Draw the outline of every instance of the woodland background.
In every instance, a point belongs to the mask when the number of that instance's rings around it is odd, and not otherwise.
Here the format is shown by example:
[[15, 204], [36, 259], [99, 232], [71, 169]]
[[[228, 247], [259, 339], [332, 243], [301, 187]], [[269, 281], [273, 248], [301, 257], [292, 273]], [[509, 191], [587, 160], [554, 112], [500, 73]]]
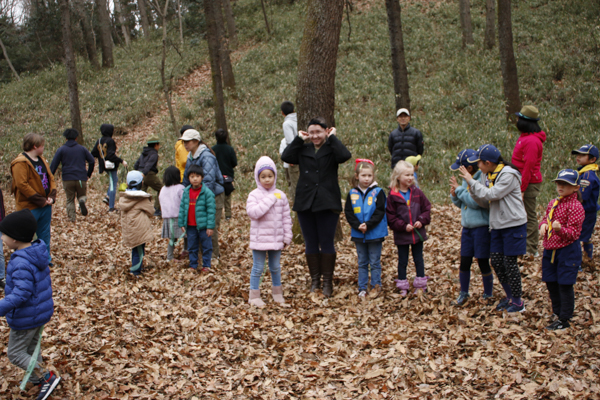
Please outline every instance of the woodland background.
[[[277, 160], [282, 118], [278, 105], [284, 100], [297, 101], [301, 44], [311, 0], [229, 0], [236, 25], [237, 47], [224, 19], [207, 19], [205, 2], [143, 2], [150, 22], [145, 34], [138, 2], [120, 1], [121, 15], [112, 3], [68, 2], [74, 65], [66, 58], [59, 1], [32, 1], [24, 14], [2, 1], [0, 36], [8, 56], [0, 61], [0, 178], [8, 211], [13, 210], [8, 163], [19, 153], [22, 135], [32, 131], [45, 134], [47, 160], [63, 142], [62, 131], [74, 124], [68, 78], [75, 67], [83, 143], [89, 148], [98, 137], [100, 123], [115, 124], [120, 155], [133, 163], [150, 134], [162, 139], [160, 171], [173, 163], [176, 126], [194, 124], [209, 144], [216, 143], [210, 133], [225, 119], [232, 143], [238, 154], [234, 218], [223, 225], [221, 260], [211, 275], [191, 273], [183, 262], [166, 263], [166, 242], [159, 239], [161, 219], [154, 219], [157, 240], [148, 244], [148, 270], [140, 281], [127, 275], [130, 252], [120, 244], [120, 220], [100, 203], [107, 177], [95, 174], [90, 182], [90, 215], [74, 224], [67, 223], [62, 189], [53, 217], [55, 316], [46, 328], [43, 347], [47, 362], [65, 378], [54, 398], [374, 398], [598, 398], [598, 311], [600, 278], [594, 264], [587, 265], [576, 287], [576, 313], [573, 329], [555, 334], [544, 331], [551, 314], [538, 260], [521, 260], [527, 312], [517, 315], [498, 314], [477, 299], [481, 294], [478, 271], [471, 277], [473, 300], [463, 309], [450, 306], [458, 291], [459, 210], [448, 205], [448, 168], [459, 150], [492, 142], [508, 156], [519, 134], [508, 116], [499, 51], [485, 42], [486, 0], [472, 1], [470, 8], [473, 44], [464, 43], [459, 1], [401, 1], [404, 47], [413, 124], [425, 134], [426, 149], [419, 174], [422, 189], [436, 204], [426, 246], [426, 273], [433, 278], [429, 295], [402, 299], [393, 291], [396, 251], [389, 239], [383, 253], [385, 295], [374, 301], [359, 303], [356, 294], [356, 255], [348, 238], [340, 242], [333, 299], [308, 294], [308, 278], [301, 245], [294, 245], [282, 256], [283, 284], [290, 308], [250, 309], [246, 303], [251, 259], [247, 245], [248, 219], [244, 212], [245, 197], [255, 184], [251, 172], [258, 157], [266, 154]], [[550, 1], [512, 0], [512, 30], [521, 104], [534, 104], [541, 110], [541, 125], [548, 135], [542, 169], [546, 181], [539, 201], [540, 213], [554, 193], [550, 180], [560, 168], [575, 166], [570, 150], [588, 142], [599, 143], [600, 2], [596, 0]], [[388, 134], [395, 126], [396, 103], [385, 1], [355, 0], [344, 3], [335, 68], [335, 106], [332, 110], [340, 138], [358, 158], [371, 158], [379, 168], [377, 179], [384, 186], [389, 180]], [[236, 88], [224, 89], [221, 115], [214, 111], [220, 100], [215, 94], [207, 30], [211, 21], [219, 23], [232, 67]], [[22, 394], [17, 387], [22, 374], [7, 361], [3, 347], [0, 360], [0, 398], [30, 398], [37, 389]], [[107, 9], [113, 63], [104, 65], [98, 9]], [[341, 190], [346, 194], [353, 167], [348, 163], [340, 169]], [[0, 343], [8, 343], [8, 325], [0, 322]], [[268, 297], [270, 282], [267, 274], [261, 288]]]

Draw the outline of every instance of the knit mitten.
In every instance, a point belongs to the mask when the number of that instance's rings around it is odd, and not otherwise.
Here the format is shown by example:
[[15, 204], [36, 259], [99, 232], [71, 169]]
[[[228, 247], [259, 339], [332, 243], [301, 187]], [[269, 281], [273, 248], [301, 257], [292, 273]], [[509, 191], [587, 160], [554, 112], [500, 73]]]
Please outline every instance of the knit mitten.
[[409, 283], [407, 279], [403, 280], [395, 279], [396, 286], [400, 291], [401, 296], [405, 297], [408, 293], [409, 287], [410, 289]]

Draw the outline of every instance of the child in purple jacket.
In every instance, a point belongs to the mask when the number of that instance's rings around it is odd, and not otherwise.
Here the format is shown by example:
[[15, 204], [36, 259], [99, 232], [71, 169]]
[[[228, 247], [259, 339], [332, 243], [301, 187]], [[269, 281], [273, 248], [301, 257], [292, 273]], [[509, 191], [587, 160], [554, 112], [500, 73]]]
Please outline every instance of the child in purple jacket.
[[398, 249], [398, 279], [394, 280], [402, 296], [406, 296], [409, 289], [409, 284], [406, 271], [408, 263], [409, 250], [412, 246], [413, 259], [416, 267], [416, 276], [413, 282], [413, 287], [416, 293], [418, 289], [427, 290], [427, 276], [425, 276], [423, 254], [423, 243], [427, 238], [425, 228], [430, 222], [430, 214], [431, 204], [422, 191], [414, 185], [414, 170], [412, 165], [405, 161], [398, 161], [392, 173], [390, 185], [391, 191], [387, 200], [386, 213], [389, 227], [394, 233], [394, 241]]

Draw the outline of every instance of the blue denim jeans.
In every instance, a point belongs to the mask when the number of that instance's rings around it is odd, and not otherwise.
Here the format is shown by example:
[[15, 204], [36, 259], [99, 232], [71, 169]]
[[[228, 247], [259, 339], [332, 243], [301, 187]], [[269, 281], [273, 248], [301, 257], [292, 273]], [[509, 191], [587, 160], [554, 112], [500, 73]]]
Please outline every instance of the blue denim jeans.
[[6, 268], [4, 255], [3, 250], [3, 242], [0, 237], [0, 280], [5, 278]]
[[132, 248], [132, 266], [130, 272], [135, 275], [140, 275], [142, 272], [142, 268], [143, 260], [145, 252], [145, 243], [136, 247]]
[[37, 228], [36, 232], [37, 238], [43, 240], [47, 247], [48, 252], [49, 256], [48, 263], [51, 263], [52, 259], [50, 251], [51, 233], [50, 228], [51, 224], [52, 210], [52, 205], [47, 205], [43, 207], [30, 210], [36, 219], [37, 223]]
[[200, 245], [202, 248], [202, 266], [206, 268], [211, 268], [211, 259], [213, 250], [211, 237], [207, 235], [206, 229], [198, 230], [196, 226], [187, 226], [187, 234], [189, 258], [190, 263], [188, 267], [196, 269], [198, 266], [198, 256]]
[[112, 170], [106, 170], [107, 173], [109, 178], [109, 186], [107, 191], [107, 195], [109, 199], [109, 208], [114, 208], [115, 206], [115, 202], [118, 184], [118, 177], [117, 170], [116, 168]]
[[359, 291], [367, 290], [367, 288], [369, 281], [369, 265], [371, 270], [371, 286], [381, 285], [381, 262], [380, 262], [382, 247], [382, 241], [367, 243], [355, 242], [358, 259], [358, 283]]
[[270, 250], [266, 251], [252, 250], [253, 256], [253, 264], [250, 281], [250, 290], [258, 290], [259, 288], [261, 277], [263, 273], [265, 262], [268, 254], [268, 264], [271, 276], [272, 286], [281, 286], [281, 273], [280, 262], [281, 250]]

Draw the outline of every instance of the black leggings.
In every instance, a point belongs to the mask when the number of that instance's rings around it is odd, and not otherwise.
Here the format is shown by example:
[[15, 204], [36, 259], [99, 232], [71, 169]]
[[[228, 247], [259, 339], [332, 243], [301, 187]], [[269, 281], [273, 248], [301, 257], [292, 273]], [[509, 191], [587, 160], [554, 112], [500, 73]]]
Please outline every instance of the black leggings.
[[334, 241], [335, 233], [339, 218], [339, 214], [332, 211], [322, 211], [318, 212], [305, 211], [297, 213], [306, 247], [305, 254], [315, 254], [320, 253], [331, 254], [335, 253]]
[[[471, 268], [472, 262], [473, 257], [461, 256], [460, 261], [460, 271], [465, 272], [470, 272]], [[491, 272], [491, 268], [489, 262], [489, 258], [483, 258], [477, 260], [482, 275], [487, 275]]]
[[519, 298], [522, 297], [522, 285], [520, 272], [517, 261], [517, 256], [506, 256], [501, 253], [490, 253], [491, 265], [492, 265], [501, 284], [505, 285], [509, 285], [513, 297]]
[[550, 295], [553, 312], [562, 320], [568, 320], [572, 318], [574, 310], [574, 285], [562, 285], [557, 282], [546, 282], [547, 287]]

